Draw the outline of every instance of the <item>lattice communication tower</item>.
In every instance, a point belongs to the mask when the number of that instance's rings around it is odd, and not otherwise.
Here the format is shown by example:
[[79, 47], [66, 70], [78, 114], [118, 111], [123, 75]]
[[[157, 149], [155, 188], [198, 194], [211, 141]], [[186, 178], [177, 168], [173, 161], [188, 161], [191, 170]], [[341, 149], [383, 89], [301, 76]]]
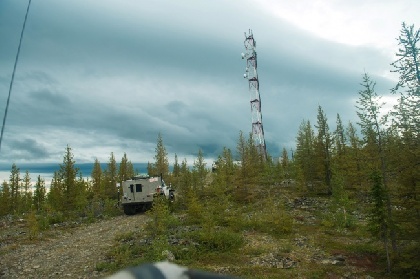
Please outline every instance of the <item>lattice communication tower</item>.
[[242, 53], [242, 59], [246, 59], [246, 65], [244, 77], [248, 80], [249, 86], [250, 99], [252, 122], [252, 132], [255, 143], [265, 160], [267, 156], [264, 136], [264, 132], [262, 120], [261, 105], [261, 100], [259, 90], [259, 81], [257, 71], [257, 63], [256, 42], [253, 36], [252, 30], [249, 30], [248, 36], [245, 31], [245, 39], [244, 43], [245, 49], [245, 53]]

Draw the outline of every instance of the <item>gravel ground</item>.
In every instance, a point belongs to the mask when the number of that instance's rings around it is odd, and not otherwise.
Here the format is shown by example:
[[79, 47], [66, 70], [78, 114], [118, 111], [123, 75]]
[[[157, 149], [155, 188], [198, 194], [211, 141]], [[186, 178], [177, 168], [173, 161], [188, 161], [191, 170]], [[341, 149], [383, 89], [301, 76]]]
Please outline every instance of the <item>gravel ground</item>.
[[145, 224], [147, 217], [142, 214], [131, 216], [119, 216], [89, 224], [82, 224], [72, 228], [64, 228], [60, 227], [54, 228], [48, 231], [41, 240], [29, 241], [27, 236], [27, 229], [23, 221], [18, 221], [12, 224], [7, 224], [3, 223], [0, 227], [1, 242], [0, 249], [0, 278], [83, 278], [102, 277], [105, 275], [98, 272], [95, 268], [96, 264], [104, 260], [109, 247], [113, 245], [115, 236], [121, 233], [136, 231]]

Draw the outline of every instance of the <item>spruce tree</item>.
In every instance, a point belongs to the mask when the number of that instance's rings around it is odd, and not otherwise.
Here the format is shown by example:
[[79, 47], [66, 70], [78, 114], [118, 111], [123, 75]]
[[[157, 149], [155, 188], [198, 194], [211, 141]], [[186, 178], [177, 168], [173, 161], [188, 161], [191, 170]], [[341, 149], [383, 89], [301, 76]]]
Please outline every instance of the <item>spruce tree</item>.
[[362, 142], [358, 135], [356, 127], [350, 122], [346, 128], [346, 135], [348, 139], [349, 146], [348, 151], [345, 162], [345, 170], [343, 171], [345, 174], [347, 184], [352, 188], [357, 188], [361, 189], [364, 180], [363, 175], [362, 161], [363, 159], [361, 154]]
[[3, 181], [2, 186], [1, 184], [0, 199], [0, 216], [5, 215], [12, 213], [12, 201], [10, 189], [8, 184], [7, 181]]
[[63, 194], [64, 202], [64, 210], [68, 211], [75, 210], [76, 202], [78, 198], [79, 192], [78, 186], [76, 181], [79, 171], [79, 169], [75, 166], [75, 162], [71, 147], [67, 145], [65, 153], [63, 157], [63, 162], [64, 163], [60, 164], [59, 175], [63, 184], [64, 190]]
[[170, 184], [176, 187], [177, 184], [178, 186], [180, 174], [180, 166], [178, 161], [178, 157], [176, 153], [175, 154], [174, 159], [174, 163], [173, 170], [171, 174], [169, 182], [170, 182]]
[[147, 168], [147, 173], [149, 176], [153, 176], [158, 172], [155, 169], [153, 164], [149, 162], [148, 161]]
[[120, 185], [122, 185], [122, 182], [128, 179], [131, 179], [134, 175], [134, 169], [132, 163], [131, 165], [131, 161], [128, 160], [126, 153], [124, 153], [124, 154], [119, 165], [119, 169], [118, 176]]
[[155, 157], [154, 155], [155, 162], [153, 165], [153, 171], [156, 172], [150, 175], [162, 175], [164, 178], [168, 176], [169, 172], [169, 167], [168, 154], [164, 145], [161, 133], [159, 133], [158, 136], [157, 141], [157, 145], [155, 149]]
[[91, 185], [92, 185], [91, 189], [93, 193], [93, 197], [96, 199], [105, 197], [104, 193], [102, 169], [99, 161], [96, 157], [95, 159], [91, 174]]
[[204, 156], [202, 151], [200, 148], [198, 152], [197, 158], [194, 162], [193, 167], [193, 174], [195, 182], [195, 188], [198, 190], [203, 190], [206, 182], [206, 177], [208, 172], [206, 168], [206, 164], [204, 160]]
[[25, 212], [29, 212], [30, 208], [31, 210], [32, 200], [32, 191], [31, 178], [29, 173], [26, 169], [25, 174], [22, 183], [23, 188], [22, 199], [22, 211]]
[[282, 172], [282, 179], [287, 181], [291, 178], [291, 174], [290, 163], [287, 150], [283, 147], [282, 151], [281, 162], [280, 161]]
[[21, 196], [20, 189], [20, 182], [21, 178], [20, 177], [20, 169], [13, 163], [12, 165], [11, 172], [9, 180], [9, 186], [11, 194], [11, 211], [14, 213], [20, 213], [19, 210]]
[[78, 177], [76, 181], [76, 189], [77, 193], [75, 201], [75, 209], [79, 211], [80, 212], [84, 212], [88, 203], [88, 184], [81, 172], [78, 172]]
[[300, 184], [308, 186], [313, 187], [315, 180], [315, 147], [315, 136], [309, 120], [307, 121], [303, 120], [299, 127], [298, 134], [296, 138], [296, 151], [294, 157], [295, 162], [297, 170], [296, 169], [298, 179]]
[[116, 184], [117, 186], [118, 177], [117, 166], [115, 158], [113, 152], [111, 152], [107, 166], [107, 167], [104, 172], [104, 190], [105, 198], [112, 199], [116, 200], [118, 195], [117, 189]]
[[241, 162], [241, 167], [237, 173], [237, 177], [235, 180], [235, 197], [238, 201], [242, 201], [246, 198], [249, 187], [249, 180], [250, 176], [248, 175], [251, 170], [250, 160], [249, 156], [248, 147], [244, 136], [241, 130], [240, 132], [236, 149]]
[[396, 72], [399, 76], [399, 80], [396, 86], [392, 89], [392, 93], [400, 93], [399, 102], [394, 113], [398, 127], [403, 133], [413, 133], [418, 136], [420, 133], [420, 54], [420, 29], [415, 31], [414, 25], [408, 26], [403, 22], [399, 37], [398, 38], [398, 45], [400, 46], [396, 55], [399, 58], [391, 64], [394, 69], [390, 72]]
[[[230, 149], [224, 147], [222, 153], [218, 158], [216, 162], [217, 162], [217, 169], [213, 173], [212, 177], [213, 179], [211, 183], [212, 187], [211, 187], [210, 191], [214, 192], [214, 196], [218, 197], [223, 195], [230, 195], [234, 188], [235, 174], [236, 168], [233, 163], [232, 153]], [[223, 198], [227, 198], [226, 196]]]
[[178, 177], [180, 173], [180, 166], [178, 161], [178, 157], [176, 153], [175, 154], [174, 160], [173, 175], [176, 177]]
[[348, 165], [347, 161], [349, 160], [349, 155], [348, 153], [349, 149], [347, 145], [347, 140], [344, 127], [341, 118], [339, 114], [337, 114], [336, 123], [336, 128], [333, 134], [332, 143], [332, 168], [339, 172], [344, 177], [346, 177], [346, 169]]
[[399, 91], [403, 87], [409, 95], [420, 96], [419, 85], [420, 87], [420, 46], [418, 45], [420, 41], [420, 29], [415, 31], [414, 25], [407, 26], [405, 22], [403, 22], [399, 37], [397, 38], [399, 47], [399, 51], [395, 55], [399, 58], [391, 64], [394, 69], [391, 71], [399, 74], [399, 80], [396, 86], [392, 89], [394, 93]]
[[332, 190], [331, 181], [332, 177], [331, 164], [331, 154], [332, 142], [331, 135], [329, 131], [329, 127], [327, 122], [327, 118], [321, 106], [318, 107], [317, 121], [317, 125], [314, 126], [318, 129], [316, 144], [316, 148], [317, 168], [320, 169], [321, 175], [327, 188], [327, 194], [330, 195], [332, 194]]
[[398, 199], [394, 202], [401, 210], [395, 211], [396, 218], [400, 231], [400, 238], [405, 242], [417, 243], [413, 245], [406, 246], [404, 254], [399, 258], [401, 262], [400, 267], [406, 270], [410, 276], [415, 276], [420, 274], [420, 270], [417, 264], [406, 264], [412, 262], [419, 262], [420, 258], [419, 253], [420, 245], [418, 239], [420, 239], [420, 201], [419, 196], [420, 166], [420, 49], [420, 29], [415, 29], [414, 25], [408, 25], [403, 22], [399, 37], [397, 39], [399, 48], [396, 54], [397, 60], [392, 63], [393, 68], [392, 72], [398, 73], [399, 78], [398, 82], [391, 92], [399, 94], [398, 104], [394, 108], [393, 114], [394, 125], [399, 133], [392, 136], [392, 146], [395, 150], [391, 158], [393, 161], [393, 170], [395, 174], [399, 185], [397, 195]]
[[333, 136], [334, 136], [334, 140], [335, 152], [337, 156], [341, 157], [344, 155], [346, 146], [346, 137], [344, 128], [341, 118], [339, 114], [337, 114], [336, 123], [336, 129]]
[[[119, 165], [118, 178], [118, 182], [120, 186], [121, 187], [124, 181], [125, 181], [134, 177], [134, 169], [132, 164], [131, 161], [128, 160], [126, 153], [124, 153], [124, 154]], [[122, 199], [121, 198], [121, 193], [122, 189], [119, 188], [117, 189], [118, 193], [118, 200]]]
[[[371, 154], [376, 154], [379, 162], [372, 162], [371, 168], [375, 171], [380, 171], [382, 182], [386, 196], [387, 217], [389, 221], [393, 220], [392, 215], [392, 209], [391, 198], [389, 195], [389, 191], [387, 165], [384, 148], [384, 137], [386, 133], [385, 128], [387, 121], [387, 114], [381, 116], [380, 111], [384, 104], [385, 103], [380, 103], [380, 96], [378, 96], [375, 90], [375, 82], [371, 80], [369, 76], [365, 73], [363, 77], [362, 85], [363, 89], [359, 91], [359, 98], [356, 105], [357, 111], [360, 121], [359, 123], [367, 148], [371, 147], [373, 151]], [[397, 249], [396, 234], [394, 226], [390, 226], [391, 232], [391, 239], [393, 250], [395, 253]]]
[[372, 234], [383, 242], [384, 247], [386, 256], [387, 264], [387, 271], [390, 272], [391, 270], [391, 265], [389, 247], [389, 238], [390, 240], [392, 222], [388, 213], [387, 206], [388, 194], [383, 184], [383, 180], [380, 175], [379, 171], [374, 171], [371, 176], [372, 186], [371, 194], [372, 200], [372, 205], [371, 209], [369, 227]]
[[235, 171], [235, 166], [233, 162], [233, 158], [231, 150], [225, 147], [224, 146], [221, 157], [218, 159], [219, 163], [218, 163], [221, 167], [220, 172], [218, 169], [217, 172], [217, 176], [219, 176], [219, 173], [223, 178], [222, 183], [226, 189], [230, 187], [231, 189], [233, 186]]
[[33, 197], [33, 204], [36, 211], [40, 211], [43, 209], [46, 197], [46, 193], [45, 182], [44, 178], [43, 180], [40, 175], [38, 175], [37, 180], [35, 184], [35, 187]]
[[249, 133], [248, 140], [245, 139], [241, 130], [237, 145], [237, 151], [240, 157], [241, 165], [237, 172], [237, 179], [235, 179], [235, 197], [238, 202], [249, 202], [255, 197], [252, 193], [256, 186], [261, 182], [261, 178], [264, 168], [264, 154], [262, 154], [257, 146], [253, 137], [252, 133]]
[[359, 91], [359, 98], [356, 102], [357, 114], [359, 118], [359, 122], [358, 123], [361, 128], [361, 132], [363, 136], [364, 148], [367, 152], [366, 161], [370, 161], [369, 168], [372, 169], [376, 168], [380, 169], [384, 180], [385, 187], [387, 186], [386, 168], [386, 164], [384, 150], [384, 146], [385, 126], [387, 122], [387, 115], [381, 116], [381, 109], [385, 103], [380, 103], [381, 97], [375, 92], [375, 87], [376, 83], [370, 79], [370, 77], [365, 73], [363, 77], [362, 85], [363, 89]]
[[186, 158], [184, 158], [181, 163], [180, 168], [179, 178], [177, 188], [176, 190], [179, 195], [180, 199], [186, 201], [184, 202], [188, 202], [187, 198], [188, 192], [192, 190], [192, 176], [190, 171], [188, 165]]
[[48, 205], [55, 211], [63, 212], [65, 209], [64, 205], [65, 201], [65, 191], [64, 184], [58, 171], [55, 171], [53, 175], [52, 182], [51, 180], [50, 190], [47, 195], [47, 197]]
[[335, 225], [340, 229], [352, 227], [353, 223], [353, 219], [350, 213], [350, 209], [351, 203], [347, 190], [345, 188], [345, 181], [344, 177], [340, 171], [334, 169], [335, 176], [332, 178], [333, 190], [332, 197], [330, 205], [330, 211], [334, 218]]
[[[251, 172], [250, 171], [251, 184], [255, 185], [263, 173], [264, 170], [265, 154], [262, 154], [259, 146], [256, 144], [253, 133], [249, 133], [246, 150], [248, 154], [248, 159], [246, 163], [247, 163], [250, 168]], [[267, 160], [271, 161], [271, 158], [267, 158]]]

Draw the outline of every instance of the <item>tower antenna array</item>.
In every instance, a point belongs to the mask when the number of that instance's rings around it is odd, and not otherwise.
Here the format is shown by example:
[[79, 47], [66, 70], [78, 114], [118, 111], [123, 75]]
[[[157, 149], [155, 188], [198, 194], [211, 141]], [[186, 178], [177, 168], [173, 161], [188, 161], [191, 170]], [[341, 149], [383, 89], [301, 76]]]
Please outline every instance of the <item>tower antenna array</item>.
[[246, 65], [244, 77], [248, 80], [249, 86], [250, 99], [252, 123], [252, 135], [254, 139], [255, 143], [264, 159], [264, 161], [267, 157], [265, 141], [264, 136], [264, 132], [262, 120], [261, 105], [261, 100], [259, 90], [259, 81], [257, 71], [257, 63], [256, 42], [253, 36], [252, 30], [250, 28], [248, 36], [245, 31], [245, 39], [244, 43], [245, 49], [245, 53], [242, 53], [242, 59], [246, 59]]

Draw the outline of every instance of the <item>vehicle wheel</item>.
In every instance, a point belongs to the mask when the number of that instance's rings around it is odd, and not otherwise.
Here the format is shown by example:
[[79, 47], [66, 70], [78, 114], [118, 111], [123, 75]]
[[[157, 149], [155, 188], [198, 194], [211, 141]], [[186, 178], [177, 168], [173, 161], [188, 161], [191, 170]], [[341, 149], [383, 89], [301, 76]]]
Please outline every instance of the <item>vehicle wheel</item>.
[[145, 205], [145, 211], [150, 210], [152, 207], [152, 203], [149, 203]]
[[129, 206], [127, 205], [123, 207], [124, 211], [125, 214], [128, 215], [133, 215], [137, 212], [136, 211], [134, 206]]

